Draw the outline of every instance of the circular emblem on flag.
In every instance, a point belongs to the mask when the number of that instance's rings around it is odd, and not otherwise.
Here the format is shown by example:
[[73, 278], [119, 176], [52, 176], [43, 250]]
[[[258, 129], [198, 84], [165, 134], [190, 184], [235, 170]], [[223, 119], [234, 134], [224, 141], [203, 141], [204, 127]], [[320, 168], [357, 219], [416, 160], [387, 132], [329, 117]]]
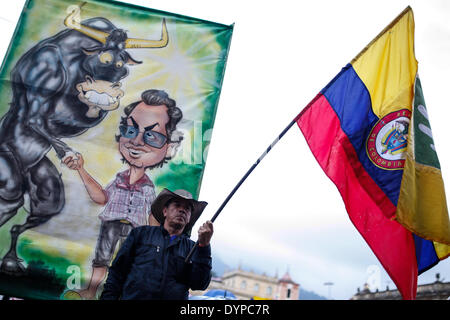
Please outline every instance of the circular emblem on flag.
[[411, 111], [407, 109], [402, 109], [388, 114], [378, 121], [371, 131], [366, 144], [366, 151], [370, 160], [378, 167], [389, 170], [396, 170], [401, 169], [404, 167], [409, 125], [410, 123]]

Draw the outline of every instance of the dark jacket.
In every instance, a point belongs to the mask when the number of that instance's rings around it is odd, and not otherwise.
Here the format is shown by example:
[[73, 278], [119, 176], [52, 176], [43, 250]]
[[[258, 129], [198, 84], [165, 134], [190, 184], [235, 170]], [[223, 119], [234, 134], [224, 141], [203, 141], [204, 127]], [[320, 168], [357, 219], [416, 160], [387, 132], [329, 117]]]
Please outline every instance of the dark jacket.
[[209, 284], [211, 277], [211, 250], [209, 245], [205, 247], [198, 247], [192, 256], [191, 262], [186, 264], [184, 260], [195, 243], [184, 234], [171, 241], [168, 232], [162, 227], [141, 226], [133, 229], [121, 247], [109, 270], [108, 277], [104, 285], [104, 289], [100, 299], [108, 300], [115, 299], [127, 300], [132, 299], [155, 299], [184, 300], [188, 299], [188, 288], [195, 290], [205, 290]]

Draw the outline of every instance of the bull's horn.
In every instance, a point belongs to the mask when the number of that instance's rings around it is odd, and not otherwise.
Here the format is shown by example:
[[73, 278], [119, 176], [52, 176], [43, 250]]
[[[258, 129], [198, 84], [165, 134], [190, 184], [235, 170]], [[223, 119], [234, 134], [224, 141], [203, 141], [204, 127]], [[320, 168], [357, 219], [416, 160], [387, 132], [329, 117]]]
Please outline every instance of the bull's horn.
[[168, 43], [168, 33], [165, 19], [163, 19], [162, 24], [162, 30], [161, 39], [159, 40], [150, 40], [140, 39], [128, 38], [130, 39], [125, 40], [125, 48], [160, 48], [165, 47]]
[[75, 18], [80, 12], [80, 8], [78, 7], [75, 9], [68, 15], [64, 21], [65, 26], [69, 28], [74, 29], [104, 44], [106, 43], [106, 40], [109, 35], [108, 33], [99, 30], [80, 24]]

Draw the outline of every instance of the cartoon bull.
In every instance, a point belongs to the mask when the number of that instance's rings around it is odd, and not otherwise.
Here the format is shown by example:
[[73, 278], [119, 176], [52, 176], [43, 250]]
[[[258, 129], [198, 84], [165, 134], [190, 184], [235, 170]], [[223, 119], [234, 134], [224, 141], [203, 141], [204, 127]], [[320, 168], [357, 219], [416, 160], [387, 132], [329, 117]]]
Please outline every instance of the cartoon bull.
[[123, 95], [120, 81], [128, 75], [128, 66], [142, 63], [133, 59], [125, 49], [136, 48], [162, 48], [168, 44], [168, 35], [164, 19], [162, 23], [162, 35], [160, 40], [145, 40], [128, 38], [125, 31], [117, 28], [107, 19], [98, 17], [79, 22], [80, 7], [68, 14], [64, 22], [68, 28], [49, 38], [40, 41], [20, 58], [11, 72], [12, 91], [13, 95], [9, 110], [2, 118], [0, 124], [0, 227], [13, 217], [24, 203], [24, 195], [28, 194], [30, 201], [30, 209], [25, 223], [11, 227], [11, 247], [1, 261], [0, 271], [11, 274], [19, 274], [25, 270], [16, 252], [17, 240], [22, 232], [42, 224], [61, 212], [65, 203], [64, 187], [58, 171], [51, 161], [45, 156], [52, 147], [60, 159], [72, 152], [71, 148], [59, 138], [75, 137], [100, 123], [110, 111], [118, 108], [120, 99]]

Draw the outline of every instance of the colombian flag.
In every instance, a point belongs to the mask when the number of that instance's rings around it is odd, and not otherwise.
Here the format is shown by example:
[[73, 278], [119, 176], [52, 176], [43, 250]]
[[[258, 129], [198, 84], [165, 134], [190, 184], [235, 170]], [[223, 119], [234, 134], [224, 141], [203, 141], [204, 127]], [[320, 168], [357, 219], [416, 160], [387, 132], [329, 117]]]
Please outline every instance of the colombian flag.
[[412, 9], [408, 7], [387, 27], [328, 84], [308, 105], [299, 115], [297, 122], [312, 152], [326, 174], [336, 185], [342, 197], [351, 221], [366, 241], [396, 285], [404, 299], [414, 299], [417, 291], [417, 276], [450, 255], [450, 225], [443, 182], [421, 86], [417, 71], [418, 67], [414, 52], [414, 19]]

